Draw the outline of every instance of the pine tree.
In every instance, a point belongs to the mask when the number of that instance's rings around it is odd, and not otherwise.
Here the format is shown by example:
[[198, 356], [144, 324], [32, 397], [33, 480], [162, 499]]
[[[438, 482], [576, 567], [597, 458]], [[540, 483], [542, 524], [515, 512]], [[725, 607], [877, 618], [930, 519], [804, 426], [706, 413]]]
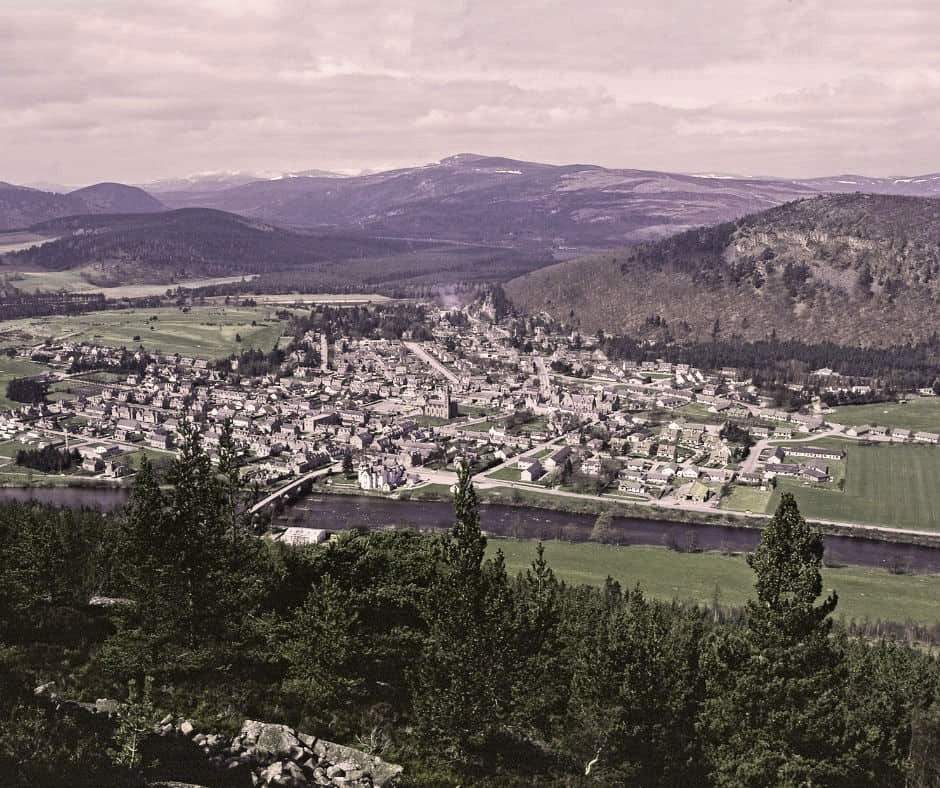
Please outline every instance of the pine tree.
[[486, 540], [481, 531], [476, 496], [469, 467], [460, 470], [454, 501], [455, 524], [450, 534], [440, 543], [440, 573], [429, 593], [424, 614], [428, 632], [423, 656], [414, 675], [413, 704], [419, 735], [449, 761], [464, 767], [481, 756], [510, 715], [514, 675], [518, 668], [516, 654], [515, 611], [501, 553], [493, 560], [484, 562]]
[[134, 630], [135, 638], [117, 637], [116, 644], [125, 645], [134, 640], [145, 647], [148, 671], [171, 669], [166, 657], [173, 652], [185, 654], [188, 660], [195, 661], [223, 644], [234, 649], [245, 626], [245, 619], [261, 587], [256, 562], [261, 547], [247, 538], [232, 446], [222, 435], [218, 469], [214, 468], [194, 426], [184, 423], [179, 454], [166, 475], [172, 490], [163, 493], [148, 462], [142, 465], [124, 521], [121, 546], [123, 556], [125, 593], [135, 602], [125, 622], [125, 635]]
[[715, 786], [815, 786], [851, 784], [856, 765], [845, 746], [845, 719], [844, 698], [846, 678], [842, 647], [831, 635], [831, 615], [838, 601], [834, 592], [817, 605], [822, 589], [821, 565], [824, 548], [820, 531], [809, 526], [799, 512], [793, 494], [785, 493], [754, 554], [748, 556], [748, 563], [755, 570], [757, 599], [747, 603], [747, 626], [743, 631], [719, 630], [707, 645], [704, 659], [708, 696], [699, 720]]
[[117, 714], [117, 724], [114, 735], [115, 748], [109, 753], [114, 763], [132, 771], [138, 770], [142, 764], [141, 746], [145, 738], [152, 733], [157, 720], [157, 716], [152, 700], [152, 676], [145, 677], [142, 693], [138, 691], [136, 682], [132, 679], [128, 683], [128, 700], [121, 705]]
[[355, 601], [327, 574], [309, 594], [303, 606], [296, 610], [278, 639], [283, 643], [283, 653], [288, 666], [284, 689], [308, 704], [314, 713], [322, 709], [332, 710], [354, 706], [362, 691], [364, 682], [358, 670], [357, 658], [363, 649], [357, 638], [360, 623]]
[[515, 628], [523, 645], [521, 666], [513, 690], [513, 717], [525, 735], [533, 731], [542, 739], [548, 740], [564, 718], [567, 704], [567, 671], [562, 654], [561, 631], [560, 585], [545, 557], [544, 545], [540, 542], [537, 547], [537, 554], [530, 567], [518, 578], [514, 592], [517, 603], [518, 621]]
[[342, 471], [347, 478], [351, 478], [354, 474], [354, 466], [351, 453], [348, 451], [344, 453], [342, 464]]

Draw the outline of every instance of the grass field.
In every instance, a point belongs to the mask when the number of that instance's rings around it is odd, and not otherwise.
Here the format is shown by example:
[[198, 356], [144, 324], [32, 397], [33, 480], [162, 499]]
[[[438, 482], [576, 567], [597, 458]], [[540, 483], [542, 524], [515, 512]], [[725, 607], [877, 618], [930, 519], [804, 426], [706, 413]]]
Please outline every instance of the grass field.
[[732, 487], [730, 493], [721, 500], [720, 508], [733, 511], [750, 512], [757, 514], [765, 513], [772, 494], [769, 490], [764, 492], [758, 487], [737, 484]]
[[[741, 556], [727, 556], [715, 553], [684, 554], [653, 547], [616, 547], [585, 543], [577, 544], [551, 541], [546, 544], [546, 558], [558, 576], [569, 583], [599, 585], [609, 576], [628, 588], [638, 584], [647, 595], [657, 599], [690, 601], [702, 604], [712, 600], [717, 585], [722, 605], [740, 605], [753, 595], [754, 575]], [[840, 603], [835, 614], [858, 619], [869, 618], [932, 624], [940, 620], [940, 575], [893, 575], [883, 570], [857, 567], [824, 570], [824, 587], [837, 589]], [[490, 539], [487, 550], [492, 555], [498, 547], [505, 554], [508, 571], [512, 574], [524, 570], [535, 556], [535, 541]]]
[[933, 446], [903, 445], [847, 446], [845, 492], [833, 489], [818, 489], [804, 485], [794, 480], [780, 480], [766, 511], [774, 511], [783, 491], [793, 492], [804, 515], [813, 518], [927, 530], [940, 530], [940, 448]]
[[513, 464], [487, 474], [486, 475], [491, 478], [508, 481], [513, 481], [517, 482], [521, 480], [521, 471]]
[[689, 421], [693, 422], [709, 424], [723, 424], [728, 419], [708, 411], [708, 406], [703, 403], [693, 402], [676, 409], [675, 413], [680, 415]]
[[37, 337], [67, 337], [77, 341], [87, 341], [110, 346], [134, 348], [142, 344], [146, 350], [207, 358], [223, 357], [250, 347], [270, 350], [282, 333], [284, 324], [274, 316], [275, 307], [243, 307], [207, 306], [191, 308], [187, 313], [175, 308], [114, 310], [71, 316], [62, 316], [16, 321], [16, 328]]
[[831, 421], [849, 426], [866, 424], [900, 428], [921, 431], [940, 432], [940, 397], [918, 397], [904, 403], [882, 403], [836, 407], [834, 413], [827, 417]]
[[126, 463], [130, 467], [136, 470], [140, 467], [145, 456], [151, 463], [160, 464], [168, 462], [175, 456], [173, 452], [166, 452], [142, 447], [121, 457], [121, 461]]
[[58, 290], [64, 290], [75, 293], [101, 293], [110, 298], [132, 298], [164, 295], [168, 289], [174, 289], [178, 286], [193, 288], [221, 284], [232, 283], [254, 278], [253, 276], [234, 276], [186, 280], [175, 283], [151, 284], [130, 284], [104, 288], [85, 279], [85, 273], [95, 274], [96, 266], [87, 266], [82, 268], [69, 269], [61, 271], [27, 271], [15, 272], [19, 277], [16, 282], [17, 287], [28, 292]]
[[6, 394], [7, 383], [14, 378], [38, 375], [49, 370], [46, 366], [21, 359], [11, 358], [0, 354], [0, 409], [17, 407], [21, 404], [7, 399]]

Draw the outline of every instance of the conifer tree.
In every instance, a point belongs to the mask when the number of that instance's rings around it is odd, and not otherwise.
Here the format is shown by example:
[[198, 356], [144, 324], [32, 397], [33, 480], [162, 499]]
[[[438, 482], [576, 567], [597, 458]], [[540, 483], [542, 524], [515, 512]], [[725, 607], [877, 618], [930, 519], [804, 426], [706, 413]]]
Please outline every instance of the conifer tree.
[[152, 700], [152, 677], [146, 676], [142, 691], [138, 690], [136, 681], [132, 679], [128, 682], [128, 697], [126, 702], [121, 704], [117, 714], [117, 724], [114, 735], [115, 746], [110, 753], [114, 763], [132, 771], [138, 770], [142, 764], [142, 744], [146, 737], [152, 733], [157, 720], [157, 716]]
[[413, 704], [419, 733], [424, 740], [438, 748], [443, 757], [463, 767], [481, 756], [509, 716], [516, 663], [513, 599], [501, 553], [493, 560], [484, 562], [486, 540], [481, 531], [476, 497], [469, 468], [465, 466], [460, 471], [454, 500], [455, 524], [451, 532], [440, 544], [441, 571], [429, 594], [424, 615], [428, 631], [423, 657], [414, 676]]
[[743, 631], [721, 630], [710, 641], [703, 656], [708, 695], [699, 721], [715, 786], [819, 786], [851, 784], [856, 767], [845, 745], [845, 718], [844, 697], [846, 676], [841, 645], [831, 636], [833, 610], [838, 602], [835, 592], [816, 605], [822, 591], [821, 566], [824, 546], [820, 532], [806, 523], [791, 493], [785, 493], [754, 554], [748, 556], [748, 563], [755, 570], [757, 599], [747, 603], [747, 624]]
[[161, 490], [148, 463], [142, 464], [124, 520], [122, 544], [127, 595], [134, 601], [125, 627], [135, 632], [149, 654], [147, 670], [167, 669], [167, 650], [185, 654], [189, 660], [197, 660], [223, 644], [234, 648], [260, 584], [255, 562], [260, 547], [246, 537], [232, 447], [223, 433], [219, 455], [219, 467], [215, 469], [193, 424], [183, 424], [179, 454], [167, 472], [168, 492]]

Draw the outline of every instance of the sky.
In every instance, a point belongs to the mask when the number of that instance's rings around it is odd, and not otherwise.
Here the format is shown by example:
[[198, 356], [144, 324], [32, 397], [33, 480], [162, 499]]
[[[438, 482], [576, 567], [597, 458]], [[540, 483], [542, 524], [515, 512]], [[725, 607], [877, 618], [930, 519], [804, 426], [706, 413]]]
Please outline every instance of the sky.
[[283, 172], [315, 168], [351, 172], [427, 163], [462, 151], [556, 163], [590, 163], [613, 167], [800, 177], [853, 173], [886, 176], [940, 172], [940, 4], [935, 0], [636, 0], [560, 2], [541, 0], [237, 0], [0, 0], [0, 181], [78, 185], [105, 180], [137, 183], [207, 171]]

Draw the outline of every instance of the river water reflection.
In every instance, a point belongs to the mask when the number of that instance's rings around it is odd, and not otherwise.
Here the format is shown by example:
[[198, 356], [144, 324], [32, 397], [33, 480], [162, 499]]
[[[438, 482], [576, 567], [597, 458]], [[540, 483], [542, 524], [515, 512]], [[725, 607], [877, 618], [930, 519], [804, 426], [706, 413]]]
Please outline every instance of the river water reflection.
[[[276, 524], [320, 528], [335, 531], [358, 527], [375, 530], [392, 527], [409, 527], [424, 530], [446, 530], [452, 523], [452, 506], [444, 502], [399, 501], [375, 497], [313, 494], [301, 499], [276, 520]], [[740, 552], [753, 550], [759, 540], [759, 532], [754, 529], [614, 517], [612, 528], [617, 542], [626, 545], [665, 545], [683, 549], [717, 550]], [[481, 520], [484, 530], [496, 536], [549, 540], [587, 541], [594, 522], [593, 516], [500, 505], [482, 505]], [[940, 573], [940, 549], [839, 536], [825, 536], [826, 558], [829, 563], [903, 569], [923, 573]], [[96, 508], [102, 511], [113, 511], [128, 502], [129, 490], [119, 488], [0, 488], [0, 500], [33, 501], [59, 506]]]

